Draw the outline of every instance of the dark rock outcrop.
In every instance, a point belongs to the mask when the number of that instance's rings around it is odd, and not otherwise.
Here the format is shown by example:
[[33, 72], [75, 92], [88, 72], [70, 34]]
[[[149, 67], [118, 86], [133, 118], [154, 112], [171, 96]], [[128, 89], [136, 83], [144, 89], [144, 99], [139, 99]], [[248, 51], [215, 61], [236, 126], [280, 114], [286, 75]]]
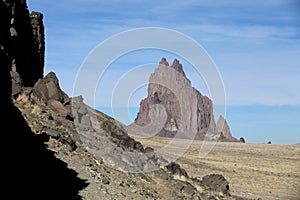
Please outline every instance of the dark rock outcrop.
[[[39, 12], [34, 11], [30, 13], [30, 18], [33, 36], [34, 45], [35, 59], [36, 57], [35, 66], [38, 70], [39, 68], [39, 74], [43, 74], [45, 49], [44, 25], [43, 20], [43, 14]], [[40, 77], [40, 75], [36, 76], [39, 77]]]
[[182, 176], [186, 178], [188, 178], [189, 177], [187, 173], [184, 169], [180, 167], [180, 165], [174, 162], [169, 163], [166, 167], [167, 169], [168, 170], [174, 175]]
[[228, 194], [229, 192], [229, 186], [228, 182], [224, 177], [224, 176], [217, 174], [210, 174], [203, 177], [201, 183], [204, 187], [205, 188], [212, 191], [220, 192], [224, 194]]
[[[177, 137], [203, 140], [204, 138], [206, 139], [222, 141], [239, 141], [232, 137], [228, 124], [222, 116], [220, 119], [219, 126], [216, 126], [213, 111], [213, 101], [206, 96], [203, 96], [199, 91], [192, 87], [191, 82], [186, 76], [182, 66], [176, 58], [171, 66], [170, 66], [165, 58], [162, 58], [159, 65], [151, 75], [150, 74], [148, 89], [148, 96], [141, 101], [139, 111], [134, 123], [128, 127], [137, 127], [136, 125], [143, 127], [153, 124], [150, 126], [158, 126], [152, 122], [154, 121], [163, 122], [162, 127], [157, 133], [158, 136], [171, 137]], [[157, 113], [151, 120], [151, 112]]]
[[58, 79], [55, 73], [51, 72], [50, 71], [43, 79], [39, 79], [34, 86], [32, 96], [33, 94], [36, 98], [38, 100], [45, 105], [48, 105], [52, 110], [65, 116], [71, 115], [71, 111], [65, 108], [65, 104], [66, 105], [70, 104], [70, 99], [66, 93], [61, 90]]
[[245, 143], [246, 142], [244, 138], [245, 137], [240, 137], [240, 142]]
[[[7, 64], [14, 75], [12, 77], [16, 77], [15, 73], [19, 74], [21, 78], [16, 82], [22, 82], [22, 85], [32, 87], [38, 79], [43, 77], [44, 63], [44, 55], [45, 47], [44, 34], [43, 15], [38, 12], [33, 12], [30, 14], [25, 1], [9, 0], [11, 1], [1, 1], [1, 42], [0, 40], [1, 52], [6, 55]], [[18, 87], [14, 92], [18, 91]]]
[[44, 143], [50, 138], [44, 134], [34, 134], [18, 108], [14, 104], [12, 98], [12, 94], [16, 95], [24, 90], [23, 86], [33, 86], [36, 81], [43, 76], [43, 63], [37, 65], [37, 52], [35, 48], [34, 36], [31, 27], [29, 14], [25, 0], [0, 0], [0, 73], [1, 101], [0, 105], [2, 118], [1, 123], [1, 129], [4, 130], [1, 135], [1, 139], [4, 143], [1, 147], [2, 156], [1, 160], [3, 173], [6, 173], [2, 177], [2, 195], [10, 199], [18, 199], [22, 198], [29, 199], [80, 199], [79, 191], [88, 185], [85, 181], [77, 177], [76, 171], [69, 169], [66, 163], [54, 156], [54, 152], [47, 149]]
[[55, 73], [51, 72], [50, 72], [43, 78], [38, 80], [35, 84], [33, 88], [33, 94], [37, 96], [43, 103], [48, 104], [46, 103], [50, 100], [55, 100], [61, 102], [62, 104], [66, 104], [70, 102], [70, 100], [67, 94], [61, 90], [58, 79]]

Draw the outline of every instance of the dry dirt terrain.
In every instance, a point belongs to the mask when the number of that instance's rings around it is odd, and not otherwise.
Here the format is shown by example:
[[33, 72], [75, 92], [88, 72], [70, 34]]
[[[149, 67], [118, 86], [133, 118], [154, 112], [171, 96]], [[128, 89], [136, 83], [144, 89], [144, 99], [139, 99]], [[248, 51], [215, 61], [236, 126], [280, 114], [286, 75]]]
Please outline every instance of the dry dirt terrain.
[[[269, 199], [292, 200], [300, 199], [300, 145], [259, 144], [220, 142], [215, 144], [210, 152], [203, 158], [199, 158], [199, 151], [203, 143], [200, 141], [194, 141], [180, 158], [176, 161], [188, 172], [190, 176], [196, 177], [200, 177], [207, 174], [214, 173], [222, 174], [229, 181], [231, 194], [253, 199]], [[172, 139], [175, 145], [171, 145], [175, 152], [179, 150], [175, 148], [188, 141], [181, 139], [176, 139], [156, 137], [150, 138], [134, 138], [143, 144], [157, 149], [164, 147], [169, 144]]]

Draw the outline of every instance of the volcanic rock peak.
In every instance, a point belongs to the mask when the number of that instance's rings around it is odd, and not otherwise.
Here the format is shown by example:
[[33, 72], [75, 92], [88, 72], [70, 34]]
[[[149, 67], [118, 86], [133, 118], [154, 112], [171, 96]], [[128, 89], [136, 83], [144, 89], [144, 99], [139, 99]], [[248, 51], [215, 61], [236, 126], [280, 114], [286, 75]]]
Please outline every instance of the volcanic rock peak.
[[[218, 127], [216, 125], [213, 113], [213, 104], [211, 99], [203, 95], [191, 85], [191, 81], [186, 76], [181, 63], [175, 58], [171, 66], [168, 65], [167, 59], [163, 57], [159, 63], [159, 65], [151, 75], [150, 75], [148, 87], [148, 97], [142, 100], [140, 104], [140, 109], [135, 121], [135, 125], [144, 126], [152, 124], [150, 114], [155, 107], [154, 110], [158, 110], [158, 105], [163, 107], [165, 111], [159, 111], [157, 116], [166, 121], [165, 122], [162, 130], [156, 135], [168, 137], [174, 137], [176, 134], [181, 133], [183, 137], [199, 139], [204, 139], [207, 135], [212, 140], [217, 140], [236, 141], [236, 139], [232, 137], [229, 127], [225, 119], [222, 117]], [[166, 117], [162, 117], [162, 113], [166, 113]], [[222, 138], [218, 137], [222, 134]]]
[[[170, 66], [171, 68], [176, 70], [178, 72], [184, 75], [185, 78], [187, 78], [183, 70], [182, 64], [180, 63], [178, 59], [175, 58], [171, 66]], [[159, 65], [168, 66], [169, 66], [169, 64], [166, 58], [164, 56], [159, 63]]]
[[159, 64], [162, 65], [169, 66], [169, 64], [166, 59], [167, 58], [163, 57], [160, 62]]
[[175, 59], [174, 60], [172, 64], [172, 67], [179, 72], [184, 74], [183, 67], [182, 69], [182, 64], [179, 63], [179, 60]]

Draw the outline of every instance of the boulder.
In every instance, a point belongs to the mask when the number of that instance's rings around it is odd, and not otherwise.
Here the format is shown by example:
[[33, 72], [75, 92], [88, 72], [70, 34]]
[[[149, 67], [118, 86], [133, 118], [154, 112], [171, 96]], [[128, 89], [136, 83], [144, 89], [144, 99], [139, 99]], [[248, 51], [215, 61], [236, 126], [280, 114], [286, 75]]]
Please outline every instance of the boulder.
[[229, 194], [229, 184], [227, 180], [225, 179], [223, 175], [217, 174], [208, 174], [210, 175], [205, 175], [202, 179], [201, 184], [205, 189], [216, 192], [220, 192], [224, 194]]
[[43, 79], [39, 79], [35, 85], [34, 86], [33, 90], [33, 94], [44, 103], [47, 104], [49, 100], [55, 100], [63, 104], [64, 105], [70, 102], [70, 99], [66, 93], [61, 90], [58, 79], [55, 73], [53, 72], [49, 72]]

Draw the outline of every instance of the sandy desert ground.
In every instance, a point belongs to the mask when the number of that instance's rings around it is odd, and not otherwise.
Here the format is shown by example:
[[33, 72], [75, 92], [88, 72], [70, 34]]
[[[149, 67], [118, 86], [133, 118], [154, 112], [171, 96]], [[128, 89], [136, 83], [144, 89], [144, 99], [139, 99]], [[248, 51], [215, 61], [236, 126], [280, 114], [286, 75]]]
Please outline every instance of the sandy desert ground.
[[[229, 182], [230, 186], [231, 194], [253, 199], [269, 199], [292, 200], [300, 199], [300, 145], [259, 144], [243, 143], [228, 143], [226, 142], [211, 144], [212, 150], [205, 156], [201, 158], [199, 154], [200, 147], [206, 147], [202, 141], [194, 141], [186, 148], [184, 144], [188, 145], [188, 141], [181, 139], [176, 139], [156, 137], [150, 138], [134, 138], [141, 142], [146, 146], [150, 146], [157, 150], [167, 147], [170, 149], [170, 153], [180, 151], [185, 152], [176, 161], [193, 177], [201, 177], [207, 174], [216, 173], [224, 175]], [[173, 144], [170, 145], [171, 140]]]

